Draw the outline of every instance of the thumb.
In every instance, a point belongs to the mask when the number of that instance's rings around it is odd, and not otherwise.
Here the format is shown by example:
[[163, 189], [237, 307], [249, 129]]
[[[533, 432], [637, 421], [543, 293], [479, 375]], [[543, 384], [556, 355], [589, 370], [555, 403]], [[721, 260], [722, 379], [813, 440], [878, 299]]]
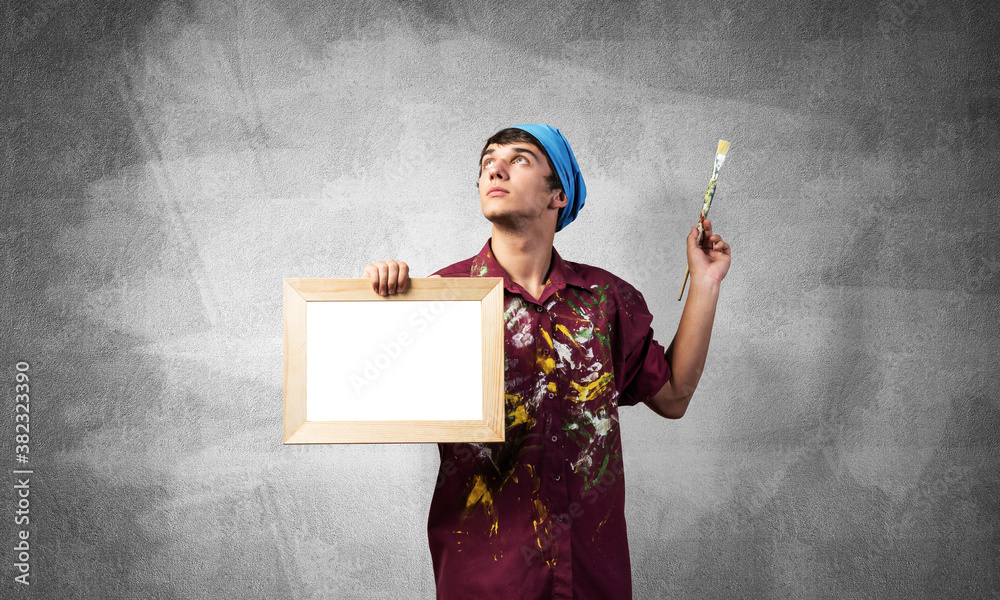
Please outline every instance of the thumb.
[[695, 249], [697, 246], [697, 226], [692, 226], [691, 230], [687, 238], [687, 245], [689, 249]]

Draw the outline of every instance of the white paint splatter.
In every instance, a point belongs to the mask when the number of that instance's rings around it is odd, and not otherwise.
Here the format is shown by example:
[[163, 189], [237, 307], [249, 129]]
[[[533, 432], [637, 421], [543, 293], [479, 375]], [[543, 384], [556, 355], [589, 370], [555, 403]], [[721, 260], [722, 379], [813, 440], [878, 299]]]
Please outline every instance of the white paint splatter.
[[519, 349], [523, 348], [528, 345], [533, 343], [534, 339], [531, 330], [530, 324], [526, 324], [524, 329], [513, 335], [511, 339], [515, 347]]
[[504, 318], [507, 329], [513, 333], [511, 338], [516, 348], [520, 349], [534, 342], [534, 338], [532, 334], [532, 325], [526, 304], [520, 297], [515, 297], [509, 303], [504, 313]]
[[602, 418], [596, 418], [594, 421], [595, 431], [596, 435], [601, 436], [606, 436], [610, 430], [612, 426], [612, 419], [609, 417], [604, 417]]
[[525, 405], [531, 409], [532, 415], [545, 397], [548, 391], [548, 385], [545, 380], [546, 374], [541, 372], [537, 374], [535, 387], [533, 395]]
[[553, 346], [560, 361], [563, 364], [569, 365], [570, 369], [577, 369], [577, 365], [571, 361], [572, 349], [565, 344], [557, 340], [553, 339]]

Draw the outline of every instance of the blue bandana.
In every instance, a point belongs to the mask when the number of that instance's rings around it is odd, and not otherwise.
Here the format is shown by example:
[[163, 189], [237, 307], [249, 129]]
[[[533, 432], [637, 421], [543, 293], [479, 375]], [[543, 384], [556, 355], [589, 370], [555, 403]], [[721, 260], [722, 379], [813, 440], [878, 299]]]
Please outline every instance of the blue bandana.
[[552, 162], [559, 177], [568, 200], [567, 205], [560, 209], [555, 231], [558, 232], [575, 219], [579, 211], [585, 203], [586, 187], [577, 162], [568, 142], [561, 132], [552, 126], [541, 124], [529, 124], [513, 127], [526, 131], [535, 137], [542, 145]]

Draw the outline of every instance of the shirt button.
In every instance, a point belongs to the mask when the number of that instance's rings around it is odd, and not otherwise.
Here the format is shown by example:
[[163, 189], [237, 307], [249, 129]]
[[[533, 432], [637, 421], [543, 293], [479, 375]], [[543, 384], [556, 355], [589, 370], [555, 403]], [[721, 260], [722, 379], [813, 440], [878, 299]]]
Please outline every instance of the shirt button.
[[549, 391], [548, 396], [549, 398], [553, 398], [554, 397], [554, 393], [550, 392]]
[[544, 349], [543, 352], [544, 355], [547, 356], [549, 355], [549, 351], [548, 349]]
[[558, 440], [558, 437], [554, 435], [551, 438], [552, 441], [555, 442]]
[[543, 307], [539, 305], [536, 306], [536, 311], [539, 312], [541, 312], [543, 309]]
[[559, 481], [561, 478], [561, 476], [557, 474], [557, 475], [554, 476], [554, 480], [557, 481]]

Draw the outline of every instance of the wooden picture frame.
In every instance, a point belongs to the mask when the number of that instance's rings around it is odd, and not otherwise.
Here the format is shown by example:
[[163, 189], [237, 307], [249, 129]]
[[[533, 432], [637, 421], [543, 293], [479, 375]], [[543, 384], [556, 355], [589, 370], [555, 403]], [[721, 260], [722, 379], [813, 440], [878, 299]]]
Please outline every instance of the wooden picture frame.
[[[406, 291], [383, 297], [373, 291], [369, 279], [284, 279], [284, 380], [283, 431], [284, 444], [480, 442], [503, 442], [505, 433], [503, 283], [501, 278], [460, 277], [456, 278], [411, 278]], [[418, 331], [417, 308], [426, 316], [442, 316]], [[378, 340], [385, 351], [371, 357], [371, 340]], [[467, 375], [456, 391], [456, 373]], [[400, 319], [401, 311], [410, 313], [409, 324]], [[313, 364], [311, 379], [306, 365]], [[481, 378], [475, 372], [481, 364]]]

